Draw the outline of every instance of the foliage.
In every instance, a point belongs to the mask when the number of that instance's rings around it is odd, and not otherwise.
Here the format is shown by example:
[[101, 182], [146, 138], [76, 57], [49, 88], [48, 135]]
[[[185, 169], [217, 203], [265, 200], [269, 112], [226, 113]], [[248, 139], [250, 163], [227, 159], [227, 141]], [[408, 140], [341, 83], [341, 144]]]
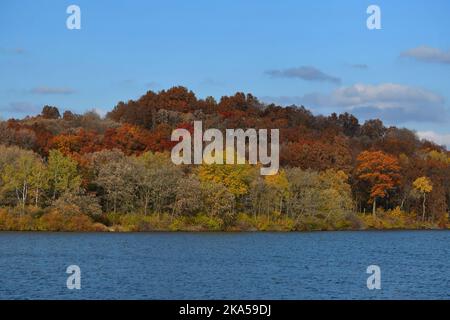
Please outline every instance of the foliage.
[[397, 158], [380, 151], [364, 151], [359, 155], [357, 159], [359, 163], [356, 169], [358, 179], [369, 182], [370, 186], [370, 200], [373, 204], [373, 213], [375, 216], [376, 208], [376, 202], [377, 198], [384, 198], [388, 196], [388, 192], [393, 189], [398, 185], [400, 178], [400, 173], [399, 175], [400, 167]]
[[[45, 106], [39, 116], [0, 121], [0, 230], [84, 230], [143, 231], [166, 230], [183, 231], [232, 230], [271, 230], [282, 231], [305, 230], [337, 230], [375, 228], [445, 228], [449, 226], [448, 214], [450, 207], [450, 154], [446, 148], [418, 138], [411, 130], [386, 126], [378, 119], [370, 119], [361, 124], [357, 118], [348, 113], [315, 116], [303, 106], [289, 106], [265, 105], [252, 95], [240, 92], [216, 100], [210, 96], [202, 100], [185, 87], [176, 87], [158, 92], [149, 91], [138, 99], [118, 103], [104, 119], [92, 110], [80, 115], [66, 110], [62, 117], [56, 106]], [[264, 177], [259, 174], [258, 165], [223, 165], [177, 166], [172, 163], [168, 153], [174, 144], [169, 138], [174, 128], [192, 129], [193, 120], [202, 120], [205, 128], [216, 128], [222, 131], [228, 128], [280, 129], [280, 169], [277, 175]], [[375, 215], [365, 215], [370, 209]]]

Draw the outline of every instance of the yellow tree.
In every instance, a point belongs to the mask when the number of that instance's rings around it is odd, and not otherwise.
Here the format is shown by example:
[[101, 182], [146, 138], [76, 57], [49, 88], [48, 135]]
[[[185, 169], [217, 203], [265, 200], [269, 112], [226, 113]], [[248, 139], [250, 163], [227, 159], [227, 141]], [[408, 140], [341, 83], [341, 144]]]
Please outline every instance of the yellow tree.
[[357, 157], [358, 165], [356, 169], [357, 177], [361, 180], [367, 181], [370, 185], [371, 188], [370, 193], [370, 201], [373, 205], [373, 215], [376, 215], [376, 206], [377, 198], [385, 198], [390, 190], [395, 188], [395, 186], [399, 184], [400, 176], [399, 172], [400, 168], [397, 158], [381, 151], [364, 151]]
[[413, 185], [414, 189], [421, 193], [422, 197], [423, 197], [422, 210], [422, 218], [423, 222], [425, 220], [426, 204], [426, 195], [431, 192], [433, 188], [431, 180], [427, 177], [423, 176], [416, 179], [413, 183]]
[[271, 194], [275, 196], [274, 200], [278, 203], [278, 209], [276, 213], [281, 214], [283, 207], [283, 201], [289, 197], [289, 183], [285, 171], [281, 170], [275, 175], [271, 175], [265, 176], [265, 180], [266, 184], [271, 192]]
[[[198, 175], [201, 182], [205, 182], [210, 181], [224, 185], [230, 193], [232, 193], [235, 197], [239, 197], [248, 193], [251, 181], [252, 181], [257, 173], [256, 169], [257, 168], [247, 163], [243, 164], [218, 164], [214, 163], [210, 164], [204, 163], [199, 167]], [[224, 163], [226, 159], [226, 154], [224, 151], [223, 155]], [[235, 154], [235, 163], [237, 163], [237, 154]]]
[[255, 174], [255, 169], [247, 164], [232, 165], [230, 164], [203, 164], [199, 167], [198, 174], [201, 182], [205, 182], [210, 181], [224, 185], [230, 193], [237, 197], [247, 194], [249, 190], [250, 183]]

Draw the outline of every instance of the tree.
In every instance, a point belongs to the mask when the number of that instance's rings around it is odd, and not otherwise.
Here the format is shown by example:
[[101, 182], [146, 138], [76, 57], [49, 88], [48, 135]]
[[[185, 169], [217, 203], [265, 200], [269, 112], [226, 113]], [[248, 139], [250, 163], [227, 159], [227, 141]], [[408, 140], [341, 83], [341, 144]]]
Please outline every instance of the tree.
[[382, 138], [385, 134], [387, 129], [386, 129], [381, 120], [377, 119], [372, 119], [374, 120], [368, 120], [361, 126], [360, 131], [361, 136], [366, 136], [373, 140], [376, 140]]
[[331, 169], [319, 173], [319, 184], [321, 188], [320, 195], [321, 199], [320, 204], [320, 210], [326, 214], [326, 219], [329, 220], [334, 221], [344, 217], [347, 214], [353, 210], [354, 206], [353, 199], [352, 201], [351, 187], [348, 182], [349, 178], [347, 174], [342, 171], [338, 171]]
[[357, 134], [359, 129], [360, 129], [360, 125], [358, 119], [352, 115], [346, 112], [347, 113], [341, 114], [340, 114], [337, 121], [340, 126], [341, 126], [343, 131], [345, 135], [353, 137]]
[[85, 215], [89, 216], [93, 218], [100, 216], [102, 212], [101, 207], [98, 202], [98, 198], [92, 195], [78, 194], [68, 192], [61, 195], [57, 200], [53, 202], [52, 207], [61, 213], [67, 216]]
[[138, 191], [144, 210], [144, 214], [147, 214], [149, 205], [152, 204], [154, 211], [158, 213], [158, 214], [174, 200], [176, 192], [174, 186], [178, 185], [178, 182], [181, 177], [181, 169], [173, 164], [167, 154], [146, 152], [146, 153], [136, 159], [138, 170], [137, 181], [138, 187]]
[[119, 209], [123, 212], [129, 212], [134, 206], [135, 195], [137, 190], [137, 174], [140, 172], [136, 166], [135, 162], [124, 156], [115, 161], [103, 162], [99, 164], [98, 175], [95, 180], [95, 183], [101, 187], [105, 191], [106, 205], [106, 209], [108, 210], [112, 209], [115, 214]]
[[49, 184], [50, 185], [51, 197], [54, 201], [60, 195], [66, 192], [74, 191], [78, 193], [81, 183], [81, 178], [79, 174], [78, 175], [77, 163], [69, 157], [65, 156], [58, 150], [50, 150], [49, 154], [47, 170], [48, 170]]
[[319, 173], [311, 170], [302, 170], [299, 168], [291, 168], [286, 170], [289, 187], [289, 196], [287, 206], [289, 215], [293, 217], [298, 221], [307, 216], [311, 217], [324, 219], [328, 222], [333, 223], [342, 218], [353, 209], [353, 203], [351, 193], [351, 188], [348, 182], [348, 177], [343, 171], [329, 170], [323, 171]]
[[276, 210], [281, 215], [283, 208], [283, 203], [289, 196], [289, 183], [287, 179], [286, 172], [282, 170], [275, 175], [270, 175], [265, 177], [265, 181], [268, 187], [269, 194], [273, 197], [273, 204], [277, 207]]
[[422, 197], [423, 197], [422, 210], [422, 220], [425, 221], [426, 203], [426, 195], [432, 191], [433, 190], [433, 186], [430, 179], [427, 177], [423, 176], [416, 179], [413, 183], [413, 185], [414, 189], [421, 193]]
[[211, 216], [221, 218], [225, 225], [230, 225], [233, 221], [235, 217], [233, 207], [234, 199], [234, 195], [222, 184], [217, 182], [211, 181], [206, 181], [201, 184], [202, 192], [202, 196], [204, 200], [205, 207], [205, 211]]
[[[257, 171], [254, 166], [247, 164], [207, 164], [203, 163], [198, 170], [198, 176], [202, 182], [211, 181], [223, 184], [234, 196], [238, 197], [248, 193], [250, 184]], [[224, 162], [226, 162], [225, 155], [224, 156]]]
[[[25, 209], [30, 193], [33, 188], [36, 190], [40, 190], [42, 183], [41, 174], [43, 171], [43, 166], [41, 161], [36, 154], [30, 151], [22, 151], [18, 157], [9, 163], [3, 168], [1, 176], [3, 181], [2, 191], [4, 192], [13, 191], [22, 209], [23, 214]], [[36, 197], [36, 206], [38, 199], [38, 194]]]
[[373, 215], [376, 216], [376, 208], [377, 198], [385, 198], [388, 194], [389, 190], [393, 189], [399, 183], [400, 175], [399, 173], [400, 169], [397, 158], [380, 151], [364, 151], [357, 157], [358, 164], [356, 170], [356, 172], [358, 179], [368, 182], [370, 185], [370, 200], [373, 205]]
[[47, 168], [41, 159], [37, 160], [34, 166], [33, 171], [31, 178], [31, 184], [32, 188], [30, 192], [34, 199], [34, 203], [35, 207], [38, 207], [41, 194], [46, 190], [48, 190], [48, 177], [49, 179]]
[[42, 110], [41, 115], [44, 119], [59, 119], [61, 116], [59, 111], [57, 107], [45, 105]]
[[63, 114], [63, 120], [66, 121], [75, 121], [79, 116], [74, 114], [74, 113], [69, 110], [66, 110]]
[[197, 177], [193, 174], [192, 176], [184, 177], [178, 182], [176, 189], [176, 195], [174, 204], [172, 212], [172, 215], [176, 215], [180, 214], [187, 215], [193, 215], [200, 212], [203, 208], [203, 204], [201, 184]]
[[36, 149], [36, 135], [33, 131], [28, 128], [22, 127], [23, 126], [18, 126], [12, 122], [0, 122], [0, 144], [11, 146], [14, 145], [26, 149]]
[[319, 211], [320, 202], [319, 195], [320, 186], [319, 181], [319, 174], [311, 170], [303, 170], [299, 168], [290, 168], [286, 170], [289, 183], [289, 191], [290, 195], [288, 205], [288, 214], [298, 220], [306, 216], [315, 216]]
[[149, 149], [149, 145], [151, 142], [151, 135], [149, 131], [144, 129], [140, 127], [127, 124], [125, 124], [120, 127], [106, 130], [103, 141], [104, 146], [109, 149], [119, 149], [127, 155], [140, 154]]

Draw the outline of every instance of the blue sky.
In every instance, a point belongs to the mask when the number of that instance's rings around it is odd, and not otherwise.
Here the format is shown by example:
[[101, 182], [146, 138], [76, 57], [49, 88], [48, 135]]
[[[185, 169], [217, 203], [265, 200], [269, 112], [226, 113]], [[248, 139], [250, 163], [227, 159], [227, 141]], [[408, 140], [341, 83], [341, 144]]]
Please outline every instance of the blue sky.
[[[303, 104], [317, 114], [349, 111], [364, 119], [379, 117], [387, 123], [416, 130], [423, 136], [450, 145], [450, 2], [446, 0], [423, 1], [419, 0], [373, 1], [356, 0], [292, 1], [231, 0], [223, 1], [111, 1], [101, 0], [45, 1], [3, 0], [0, 6], [0, 117], [4, 119], [38, 113], [44, 104], [56, 105], [62, 110], [69, 109], [81, 112], [95, 108], [102, 112], [112, 109], [118, 101], [138, 98], [148, 90], [161, 90], [176, 85], [183, 85], [194, 91], [199, 97], [229, 95], [237, 91], [251, 92], [263, 101], [284, 104]], [[81, 9], [81, 30], [66, 29], [66, 7], [76, 3]], [[367, 6], [377, 4], [381, 10], [382, 30], [369, 30], [366, 26]]]

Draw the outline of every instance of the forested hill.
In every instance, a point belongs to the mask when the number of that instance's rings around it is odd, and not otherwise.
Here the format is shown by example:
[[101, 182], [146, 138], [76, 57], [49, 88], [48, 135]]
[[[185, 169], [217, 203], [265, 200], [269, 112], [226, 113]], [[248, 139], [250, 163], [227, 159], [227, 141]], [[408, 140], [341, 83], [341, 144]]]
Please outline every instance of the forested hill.
[[13, 145], [32, 150], [45, 157], [52, 148], [60, 149], [66, 153], [81, 155], [87, 153], [107, 149], [120, 148], [125, 154], [137, 154], [147, 151], [162, 151], [171, 149], [170, 134], [174, 128], [192, 128], [194, 120], [202, 120], [204, 128], [268, 128], [279, 128], [282, 146], [281, 159], [283, 165], [322, 170], [329, 168], [350, 170], [353, 166], [357, 155], [364, 150], [379, 150], [397, 156], [404, 155], [410, 158], [424, 158], [424, 154], [434, 151], [449, 154], [444, 146], [439, 146], [429, 141], [418, 139], [414, 132], [403, 128], [385, 127], [381, 120], [375, 119], [360, 123], [356, 117], [348, 113], [315, 116], [303, 106], [295, 106], [283, 107], [272, 104], [266, 105], [250, 94], [237, 93], [233, 96], [223, 96], [218, 103], [213, 97], [198, 99], [193, 92], [183, 87], [175, 87], [157, 93], [150, 91], [137, 100], [118, 103], [105, 119], [101, 119], [95, 112], [87, 112], [81, 115], [66, 110], [62, 115], [57, 107], [45, 106], [40, 115], [19, 120], [12, 119], [7, 121], [0, 122], [0, 144]]
[[[172, 130], [176, 128], [192, 129], [194, 120], [203, 120], [203, 128], [249, 128], [280, 129], [280, 162], [283, 168], [279, 176], [295, 169], [309, 173], [340, 172], [345, 175], [345, 183], [350, 187], [352, 212], [372, 211], [374, 202], [386, 211], [397, 207], [407, 212], [414, 212], [418, 218], [423, 215], [422, 220], [445, 221], [450, 202], [450, 153], [443, 147], [428, 141], [421, 141], [414, 132], [404, 128], [386, 127], [378, 118], [361, 123], [351, 114], [332, 114], [328, 116], [315, 116], [303, 106], [284, 107], [264, 104], [251, 94], [237, 93], [233, 96], [224, 96], [218, 101], [211, 97], [199, 100], [193, 92], [183, 87], [174, 87], [157, 93], [150, 91], [138, 99], [119, 103], [103, 119], [94, 112], [81, 114], [65, 111], [62, 115], [56, 106], [44, 106], [41, 115], [18, 120], [14, 119], [0, 122], [0, 170], [4, 170], [0, 186], [3, 190], [0, 204], [10, 206], [18, 205], [13, 189], [5, 179], [5, 170], [13, 159], [5, 157], [14, 147], [33, 151], [47, 165], [51, 154], [56, 151], [63, 156], [75, 162], [83, 193], [96, 197], [103, 212], [112, 211], [108, 190], [98, 182], [92, 169], [92, 157], [105, 151], [117, 149], [126, 157], [170, 151], [173, 145], [170, 139]], [[53, 185], [53, 191], [42, 189], [35, 205], [45, 207], [49, 206], [66, 192]], [[292, 193], [292, 180], [285, 182], [291, 187], [285, 194], [280, 190], [281, 206], [271, 211], [289, 215], [295, 210], [287, 204]], [[249, 192], [244, 194], [233, 194], [237, 202], [232, 210], [255, 211], [245, 206], [251, 201]], [[159, 211], [174, 212], [174, 198], [166, 203], [152, 204], [152, 199], [146, 199], [145, 212], [148, 206]], [[142, 211], [141, 202], [122, 204], [118, 210], [119, 195], [114, 200], [114, 211]], [[21, 202], [24, 207], [33, 203], [31, 190], [26, 196], [31, 198]], [[423, 178], [422, 188], [416, 184], [418, 178]], [[185, 175], [191, 174], [194, 169], [189, 168]], [[247, 186], [255, 183], [246, 181]]]

